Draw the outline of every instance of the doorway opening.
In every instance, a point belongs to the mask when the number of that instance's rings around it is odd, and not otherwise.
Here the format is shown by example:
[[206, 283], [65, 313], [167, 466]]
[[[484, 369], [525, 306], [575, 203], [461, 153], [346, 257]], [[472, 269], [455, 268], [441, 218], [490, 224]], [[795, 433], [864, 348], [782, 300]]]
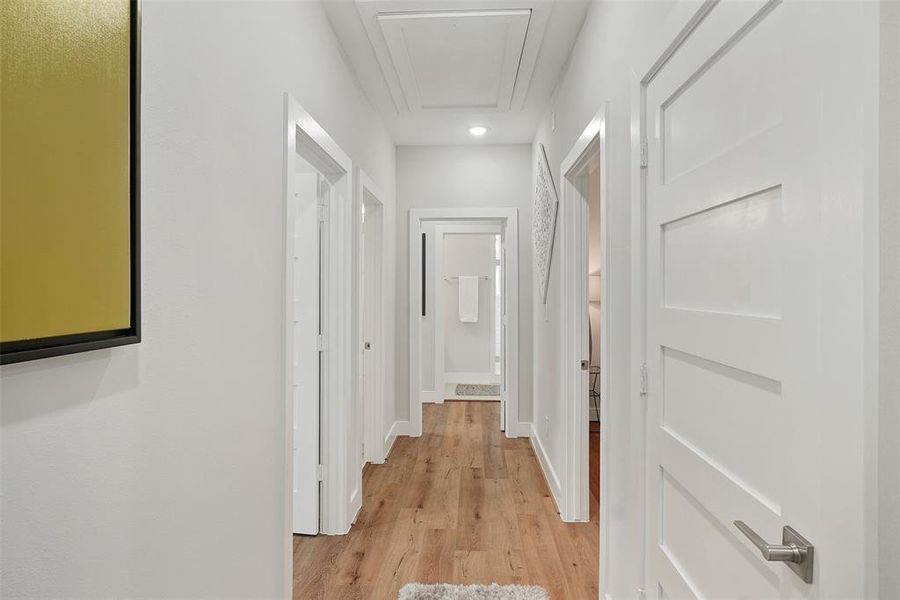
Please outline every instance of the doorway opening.
[[608, 563], [608, 469], [603, 466], [610, 463], [608, 439], [609, 383], [609, 334], [608, 305], [609, 251], [606, 206], [606, 109], [605, 105], [594, 117], [562, 162], [560, 216], [562, 230], [561, 265], [563, 281], [563, 383], [566, 412], [566, 474], [560, 513], [565, 521], [587, 521], [598, 517], [600, 522], [600, 578], [602, 583]]
[[[503, 301], [502, 256], [505, 251], [501, 224], [488, 222], [477, 224], [436, 221], [433, 230], [434, 257], [430, 278], [426, 267], [426, 287], [432, 288], [434, 299], [434, 388], [438, 395], [436, 401], [452, 400], [469, 401], [501, 401], [501, 431], [504, 427], [503, 410], [503, 328], [504, 306]], [[422, 351], [428, 353], [429, 349], [423, 346]]]
[[500, 426], [508, 438], [528, 435], [528, 424], [518, 422], [518, 229], [516, 209], [415, 209], [410, 211], [410, 322], [410, 419], [407, 429], [411, 436], [422, 435], [422, 403], [442, 403], [445, 399], [500, 401]]
[[355, 316], [354, 291], [355, 256], [343, 250], [356, 244], [351, 162], [348, 156], [294, 99], [285, 93], [283, 292], [284, 339], [285, 457], [284, 521], [286, 573], [292, 573], [293, 534], [345, 534], [355, 516], [354, 505], [361, 501], [361, 471], [353, 449], [359, 446], [358, 432], [345, 426], [354, 412], [358, 356], [356, 350], [358, 320]]
[[384, 431], [385, 427], [385, 342], [386, 337], [384, 312], [385, 308], [383, 272], [384, 240], [384, 215], [383, 194], [368, 175], [364, 171], [358, 170], [358, 189], [360, 226], [359, 245], [359, 306], [360, 338], [358, 346], [360, 350], [359, 375], [360, 386], [357, 427], [361, 447], [362, 467], [366, 463], [382, 464], [385, 459]]

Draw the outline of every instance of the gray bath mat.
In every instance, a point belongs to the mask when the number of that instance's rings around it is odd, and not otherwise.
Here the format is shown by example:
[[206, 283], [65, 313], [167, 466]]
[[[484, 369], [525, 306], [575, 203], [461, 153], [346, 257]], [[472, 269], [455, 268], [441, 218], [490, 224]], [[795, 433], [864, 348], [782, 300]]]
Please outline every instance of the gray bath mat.
[[457, 396], [477, 396], [481, 397], [488, 396], [500, 396], [501, 391], [499, 385], [489, 384], [457, 384], [455, 391]]
[[496, 584], [484, 585], [416, 584], [412, 583], [404, 586], [400, 591], [398, 600], [551, 600], [548, 594], [542, 587], [532, 586], [511, 585], [501, 586]]

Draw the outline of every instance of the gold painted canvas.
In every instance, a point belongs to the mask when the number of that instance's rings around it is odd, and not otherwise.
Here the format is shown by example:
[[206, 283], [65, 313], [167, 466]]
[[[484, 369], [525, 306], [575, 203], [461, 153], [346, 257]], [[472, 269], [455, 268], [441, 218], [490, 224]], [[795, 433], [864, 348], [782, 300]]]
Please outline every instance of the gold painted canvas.
[[0, 5], [0, 66], [3, 70], [0, 91], [0, 323], [0, 343], [130, 329], [133, 325], [132, 269], [131, 126], [130, 83], [133, 72], [130, 42], [133, 30], [130, 18], [134, 5], [128, 0], [1, 0]]

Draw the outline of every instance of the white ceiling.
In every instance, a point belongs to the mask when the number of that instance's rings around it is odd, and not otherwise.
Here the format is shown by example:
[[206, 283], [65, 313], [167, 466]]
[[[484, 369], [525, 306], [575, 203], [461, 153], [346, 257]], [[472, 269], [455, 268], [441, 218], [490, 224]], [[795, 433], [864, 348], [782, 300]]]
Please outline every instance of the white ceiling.
[[[584, 20], [588, 0], [324, 0], [325, 8], [336, 34], [366, 96], [381, 115], [397, 145], [492, 143], [530, 143]], [[466, 132], [473, 124], [488, 127], [487, 135], [475, 139]]]

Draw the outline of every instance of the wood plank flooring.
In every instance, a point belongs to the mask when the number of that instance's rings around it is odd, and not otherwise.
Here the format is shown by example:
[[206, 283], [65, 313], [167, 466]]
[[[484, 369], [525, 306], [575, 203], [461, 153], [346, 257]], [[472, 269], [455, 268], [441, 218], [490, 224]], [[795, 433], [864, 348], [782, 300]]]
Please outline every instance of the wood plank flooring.
[[385, 465], [368, 465], [363, 479], [364, 505], [350, 533], [344, 536], [294, 536], [294, 599], [395, 600], [401, 587], [408, 582], [439, 583], [514, 583], [540, 585], [549, 591], [553, 600], [585, 600], [597, 598], [599, 529], [597, 498], [599, 494], [599, 433], [591, 431], [591, 522], [578, 525], [561, 522], [528, 439], [507, 439], [499, 430], [499, 402], [459, 401], [423, 406], [423, 435], [419, 438], [398, 437]]

